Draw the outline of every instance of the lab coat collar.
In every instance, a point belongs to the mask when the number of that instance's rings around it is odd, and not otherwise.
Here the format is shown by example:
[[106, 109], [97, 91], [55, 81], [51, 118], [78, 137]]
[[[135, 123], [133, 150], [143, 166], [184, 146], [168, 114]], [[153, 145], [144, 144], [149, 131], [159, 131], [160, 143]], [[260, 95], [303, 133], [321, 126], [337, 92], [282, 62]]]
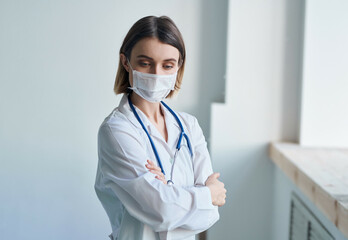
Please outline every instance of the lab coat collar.
[[[122, 98], [118, 107], [119, 111], [124, 114], [133, 125], [138, 128], [142, 129], [142, 127], [140, 124], [132, 111], [128, 102], [128, 94], [124, 94]], [[166, 125], [167, 127], [168, 135], [169, 133], [169, 127], [167, 126], [171, 126], [173, 123], [177, 128], [181, 129], [177, 122], [173, 115], [172, 115], [166, 107], [161, 104], [160, 106], [162, 111], [164, 112]], [[144, 113], [134, 105], [135, 108], [139, 116], [145, 127], [146, 127], [150, 134], [152, 134], [156, 135], [155, 132], [159, 132], [158, 131], [154, 129], [154, 125], [150, 122]]]

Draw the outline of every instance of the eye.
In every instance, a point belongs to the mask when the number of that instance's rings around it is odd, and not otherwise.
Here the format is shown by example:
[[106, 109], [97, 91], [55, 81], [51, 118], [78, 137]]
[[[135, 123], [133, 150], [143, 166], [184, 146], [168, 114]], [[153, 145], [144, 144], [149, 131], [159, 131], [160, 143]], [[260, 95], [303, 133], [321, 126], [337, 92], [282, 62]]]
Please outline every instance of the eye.
[[169, 65], [167, 64], [163, 66], [166, 70], [172, 69], [173, 67], [173, 65]]
[[146, 62], [142, 61], [138, 63], [139, 65], [139, 66], [143, 67], [147, 67], [151, 65], [149, 62]]

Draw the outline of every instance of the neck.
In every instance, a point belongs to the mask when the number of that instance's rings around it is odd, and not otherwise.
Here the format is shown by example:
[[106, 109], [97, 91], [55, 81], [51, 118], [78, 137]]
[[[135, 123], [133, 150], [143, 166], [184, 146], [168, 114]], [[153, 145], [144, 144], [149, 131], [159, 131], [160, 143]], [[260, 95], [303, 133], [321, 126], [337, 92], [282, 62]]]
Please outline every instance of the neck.
[[160, 104], [159, 102], [154, 103], [152, 102], [147, 101], [135, 93], [131, 93], [131, 99], [132, 103], [144, 113], [149, 119], [155, 121], [157, 124], [163, 115], [161, 111]]

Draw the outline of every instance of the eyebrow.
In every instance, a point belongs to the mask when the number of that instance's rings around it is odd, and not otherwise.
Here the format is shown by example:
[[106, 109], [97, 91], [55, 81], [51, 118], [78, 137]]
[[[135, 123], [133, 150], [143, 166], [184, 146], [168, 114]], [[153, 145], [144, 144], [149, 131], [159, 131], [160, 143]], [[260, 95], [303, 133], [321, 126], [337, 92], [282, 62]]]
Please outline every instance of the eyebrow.
[[[150, 57], [145, 55], [138, 55], [137, 58], [145, 58], [151, 60], [152, 60], [154, 59]], [[164, 61], [172, 61], [176, 62], [178, 61], [174, 58], [171, 58], [163, 60]]]

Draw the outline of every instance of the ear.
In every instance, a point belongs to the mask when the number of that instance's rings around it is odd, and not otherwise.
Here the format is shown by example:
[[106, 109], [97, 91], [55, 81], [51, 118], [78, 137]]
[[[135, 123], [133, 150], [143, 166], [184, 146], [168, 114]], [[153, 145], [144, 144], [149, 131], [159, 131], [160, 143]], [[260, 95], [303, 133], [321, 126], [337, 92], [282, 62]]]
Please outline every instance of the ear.
[[128, 72], [129, 72], [129, 68], [130, 70], [129, 65], [127, 59], [127, 58], [122, 52], [120, 55], [120, 60], [123, 66], [126, 70]]

